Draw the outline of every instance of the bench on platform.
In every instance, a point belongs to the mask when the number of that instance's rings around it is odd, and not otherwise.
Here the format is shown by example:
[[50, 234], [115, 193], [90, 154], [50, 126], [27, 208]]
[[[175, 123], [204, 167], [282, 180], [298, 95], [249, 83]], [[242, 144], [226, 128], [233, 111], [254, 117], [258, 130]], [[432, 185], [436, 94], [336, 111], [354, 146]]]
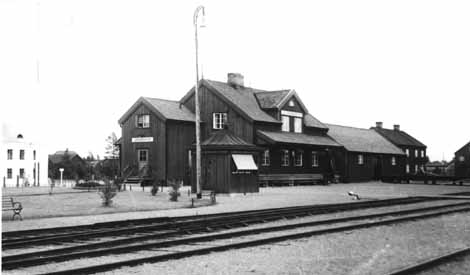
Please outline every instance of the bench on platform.
[[[209, 197], [212, 204], [215, 204], [216, 202], [216, 195], [215, 191], [211, 190], [201, 190], [201, 197]], [[191, 198], [192, 205], [190, 206], [194, 207], [195, 198]], [[188, 190], [188, 194], [189, 196], [189, 192]]]
[[22, 220], [21, 211], [23, 208], [20, 202], [16, 201], [11, 197], [2, 197], [2, 211], [13, 211], [12, 221], [13, 220], [15, 219], [15, 216], [19, 216], [20, 220]]
[[258, 177], [259, 182], [268, 184], [271, 183], [282, 183], [286, 184], [293, 185], [296, 183], [324, 183], [324, 176], [321, 174], [259, 174]]

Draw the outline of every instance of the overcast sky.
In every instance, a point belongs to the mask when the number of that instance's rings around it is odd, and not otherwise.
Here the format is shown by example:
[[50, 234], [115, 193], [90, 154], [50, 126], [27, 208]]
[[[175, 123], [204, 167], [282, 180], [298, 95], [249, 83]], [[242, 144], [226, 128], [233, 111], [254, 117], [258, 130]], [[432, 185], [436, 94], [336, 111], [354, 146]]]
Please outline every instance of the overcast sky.
[[113, 131], [120, 137], [119, 117], [141, 96], [178, 100], [194, 85], [195, 77], [193, 12], [200, 3], [205, 6], [207, 27], [201, 30], [200, 44], [204, 78], [225, 81], [227, 72], [239, 72], [245, 76], [245, 84], [262, 89], [295, 89], [311, 113], [323, 122], [367, 128], [382, 120], [388, 129], [395, 123], [428, 146], [428, 154], [432, 160], [451, 159], [454, 152], [470, 140], [470, 1], [376, 1], [174, 1], [134, 0], [28, 1], [0, 0], [0, 120], [30, 138], [43, 143], [52, 152], [68, 148], [86, 156], [89, 151], [103, 156], [106, 137]]

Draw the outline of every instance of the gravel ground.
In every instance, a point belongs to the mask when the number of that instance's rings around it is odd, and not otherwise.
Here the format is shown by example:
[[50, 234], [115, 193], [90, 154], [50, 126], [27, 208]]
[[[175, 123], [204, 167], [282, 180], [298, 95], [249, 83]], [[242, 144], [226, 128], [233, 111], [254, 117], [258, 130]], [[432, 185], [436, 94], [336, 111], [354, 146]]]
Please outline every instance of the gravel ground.
[[356, 275], [385, 273], [395, 268], [410, 265], [415, 261], [439, 255], [448, 251], [458, 249], [470, 245], [470, 217], [467, 213], [463, 213], [389, 226], [383, 226], [367, 229], [325, 235], [251, 248], [247, 248], [171, 261], [124, 268], [102, 274], [352, 274]]
[[[104, 209], [99, 205], [100, 201], [98, 194], [94, 193], [68, 194], [53, 196], [59, 200], [55, 202], [51, 201], [49, 196], [34, 196], [31, 205], [25, 203], [23, 212], [26, 216], [22, 222], [10, 221], [11, 213], [2, 213], [2, 232], [9, 231], [61, 226], [70, 226], [126, 219], [133, 219], [154, 217], [192, 215], [269, 208], [303, 205], [349, 202], [352, 198], [347, 195], [347, 191], [352, 191], [365, 198], [385, 198], [402, 197], [418, 195], [435, 195], [450, 193], [470, 191], [469, 186], [453, 186], [437, 185], [391, 184], [376, 182], [345, 184], [337, 184], [325, 186], [266, 187], [268, 188], [261, 188], [259, 193], [227, 195], [217, 194], [217, 204], [206, 207], [171, 209], [177, 207], [186, 207], [168, 201], [168, 196], [166, 192], [159, 192], [156, 198], [149, 195], [149, 189], [145, 192], [135, 189], [131, 192], [119, 193], [115, 200], [117, 207], [110, 209]], [[80, 210], [82, 216], [56, 217], [37, 219], [27, 219], [28, 211], [38, 211], [47, 215], [74, 215], [66, 212], [67, 208]], [[188, 198], [186, 194], [187, 187], [183, 187], [181, 199]], [[100, 214], [100, 210], [107, 213]]]
[[448, 262], [428, 270], [418, 273], [415, 274], [417, 275], [446, 275], [450, 274], [457, 275], [468, 275], [470, 272], [470, 256], [464, 256], [466, 257], [461, 257], [453, 261]]

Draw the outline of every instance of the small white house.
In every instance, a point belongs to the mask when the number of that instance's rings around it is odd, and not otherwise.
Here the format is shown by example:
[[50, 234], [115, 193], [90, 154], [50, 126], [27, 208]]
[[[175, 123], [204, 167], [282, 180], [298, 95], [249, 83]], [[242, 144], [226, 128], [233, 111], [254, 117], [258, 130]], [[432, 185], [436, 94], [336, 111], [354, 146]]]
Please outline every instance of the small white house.
[[48, 186], [48, 156], [47, 152], [43, 152], [38, 144], [28, 141], [20, 132], [14, 136], [3, 136], [1, 141], [0, 154], [0, 181], [2, 187], [16, 187], [39, 186]]

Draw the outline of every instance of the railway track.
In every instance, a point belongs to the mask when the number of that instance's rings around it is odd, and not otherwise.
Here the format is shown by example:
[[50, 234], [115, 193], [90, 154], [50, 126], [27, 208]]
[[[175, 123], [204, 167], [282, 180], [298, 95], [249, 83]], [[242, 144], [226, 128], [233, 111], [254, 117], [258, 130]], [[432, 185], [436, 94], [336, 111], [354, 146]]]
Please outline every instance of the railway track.
[[408, 197], [382, 200], [354, 202], [350, 203], [317, 205], [302, 206], [246, 211], [233, 212], [191, 216], [186, 216], [170, 218], [168, 217], [144, 219], [129, 220], [101, 223], [79, 226], [47, 228], [46, 229], [30, 230], [3, 233], [2, 238], [2, 250], [32, 246], [53, 244], [87, 240], [102, 237], [129, 236], [127, 235], [152, 233], [157, 231], [165, 235], [185, 234], [188, 232], [194, 232], [194, 228], [198, 228], [202, 226], [209, 226], [213, 229], [221, 228], [225, 228], [230, 222], [231, 226], [245, 226], [249, 224], [278, 220], [278, 219], [291, 218], [320, 214], [388, 206], [410, 204], [428, 201], [439, 200], [435, 198], [423, 197]]
[[[185, 236], [178, 235], [166, 236], [163, 241], [160, 233], [148, 235], [149, 239], [141, 239], [145, 236], [127, 238], [125, 244], [120, 240], [108, 241], [62, 248], [29, 253], [25, 253], [2, 257], [2, 270], [9, 270], [24, 267], [41, 265], [53, 262], [73, 261], [77, 259], [119, 254], [126, 255], [140, 251], [145, 251], [156, 255], [127, 260], [54, 272], [49, 274], [84, 274], [105, 271], [125, 266], [131, 266], [151, 262], [155, 262], [186, 257], [218, 251], [259, 245], [293, 239], [383, 225], [388, 225], [413, 220], [434, 217], [440, 215], [465, 211], [470, 211], [470, 201], [451, 204], [380, 213], [298, 223], [243, 230], [239, 229], [221, 233], [213, 233], [210, 227], [201, 224], [199, 228], [193, 228], [199, 235]], [[231, 227], [233, 220], [221, 225]], [[203, 246], [203, 248], [192, 249], [194, 245]], [[226, 243], [214, 245], [214, 241]], [[171, 252], [167, 251], [170, 246]]]
[[466, 255], [470, 255], [470, 246], [465, 248], [461, 249], [448, 253], [429, 259], [424, 260], [406, 267], [402, 268], [396, 270], [386, 274], [387, 275], [406, 275], [415, 274], [422, 271], [428, 270], [441, 264], [451, 261], [455, 259]]

